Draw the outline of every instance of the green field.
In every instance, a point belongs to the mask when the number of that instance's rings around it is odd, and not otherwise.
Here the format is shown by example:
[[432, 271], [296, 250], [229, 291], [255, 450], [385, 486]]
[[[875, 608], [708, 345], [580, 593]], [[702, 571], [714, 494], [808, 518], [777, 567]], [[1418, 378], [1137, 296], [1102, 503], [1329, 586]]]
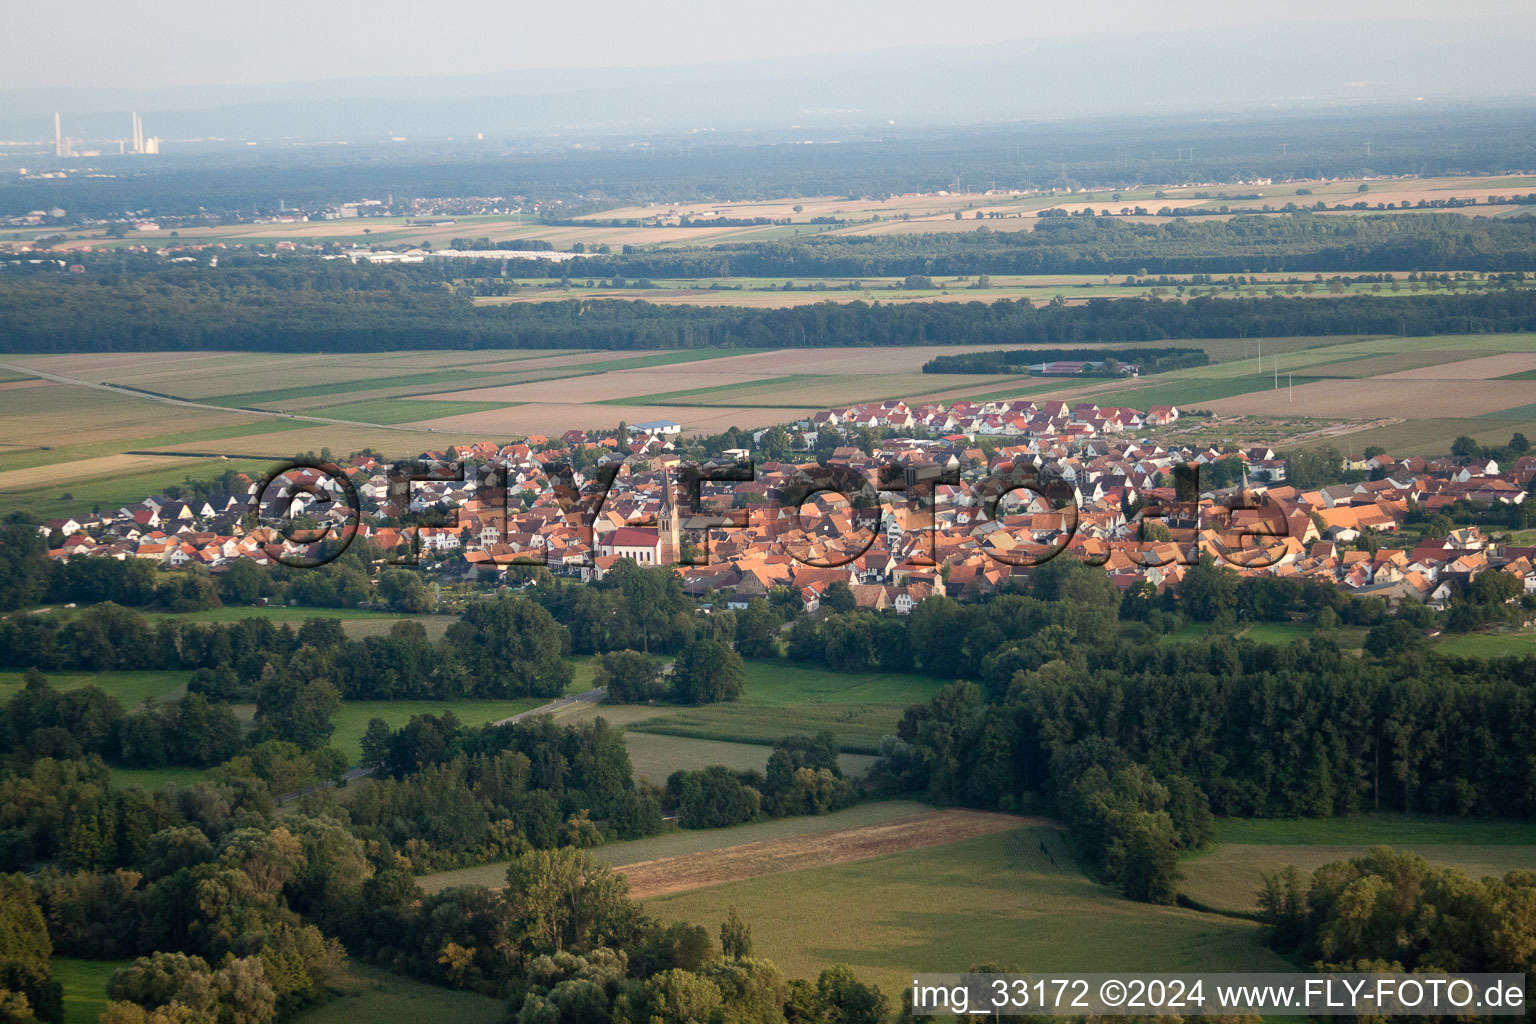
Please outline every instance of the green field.
[[[114, 696], [127, 708], [152, 699], [168, 699], [179, 696], [191, 675], [190, 671], [177, 670], [155, 671], [119, 671], [95, 673], [83, 672], [44, 672], [53, 688], [63, 691], [93, 685]], [[24, 672], [20, 670], [2, 670], [0, 674], [0, 701], [7, 700], [21, 690], [24, 685]]]
[[1218, 844], [1271, 845], [1398, 845], [1410, 843], [1536, 846], [1536, 822], [1455, 819], [1397, 814], [1373, 814], [1319, 819], [1218, 819], [1214, 836]]
[[[506, 1003], [499, 999], [434, 986], [349, 960], [340, 972], [329, 980], [327, 987], [332, 996], [328, 1002], [298, 1014], [291, 1020], [305, 1024], [379, 1024], [389, 1022], [451, 1021], [455, 1024], [500, 1024], [506, 1012]], [[56, 956], [51, 961], [54, 977], [64, 986], [65, 1024], [94, 1024], [108, 1004], [107, 987], [115, 971], [132, 964], [131, 960], [98, 961]]]
[[[983, 961], [1028, 971], [1081, 970], [1088, 964], [1101, 971], [1285, 971], [1288, 964], [1261, 944], [1257, 924], [1191, 910], [1134, 903], [1089, 880], [1076, 866], [1055, 828], [1027, 827], [943, 846], [693, 890], [646, 901], [647, 909], [665, 920], [697, 921], [713, 931], [733, 905], [752, 926], [755, 954], [773, 960], [791, 977], [811, 977], [828, 965], [845, 962], [862, 978], [877, 983], [897, 1007], [912, 970], [961, 971]], [[1039, 849], [1043, 841], [1057, 861], [1054, 867]]]
[[179, 621], [208, 622], [234, 622], [254, 618], [297, 625], [312, 619], [341, 619], [344, 632], [351, 638], [385, 634], [398, 621], [415, 621], [422, 624], [431, 640], [439, 640], [449, 627], [458, 620], [458, 615], [411, 614], [350, 608], [327, 608], [269, 605], [260, 607], [226, 606], [196, 612], [176, 613], [144, 613], [150, 616], [171, 618]]
[[132, 960], [88, 960], [69, 957], [55, 956], [50, 960], [54, 979], [62, 983], [64, 1000], [64, 1024], [94, 1024], [107, 1005], [107, 987], [114, 973], [119, 969], [131, 965]]
[[1536, 631], [1527, 630], [1520, 632], [1444, 634], [1438, 640], [1437, 649], [1443, 653], [1453, 655], [1464, 655], [1488, 658], [1512, 656], [1516, 657], [1536, 654]]
[[413, 716], [428, 714], [440, 716], [449, 710], [465, 725], [471, 727], [494, 721], [531, 709], [547, 702], [546, 698], [528, 698], [507, 700], [465, 699], [454, 700], [345, 700], [333, 714], [331, 720], [335, 728], [329, 744], [342, 751], [350, 764], [357, 764], [361, 757], [361, 741], [370, 719], [376, 717], [383, 719], [393, 730], [405, 726]]
[[[641, 839], [607, 844], [593, 849], [591, 854], [604, 863], [617, 867], [653, 859], [691, 854], [762, 841], [820, 834], [838, 830], [879, 824], [932, 811], [931, 806], [910, 800], [884, 800], [869, 802], [826, 815], [789, 817], [719, 829], [689, 830], [681, 829]], [[458, 885], [500, 886], [504, 881], [507, 861], [421, 876], [417, 881], [425, 891], [432, 892]]]
[[70, 479], [67, 472], [68, 459], [60, 457], [61, 470], [55, 482], [48, 485], [0, 492], [0, 512], [24, 511], [45, 518], [56, 518], [101, 509], [104, 513], [126, 505], [136, 505], [146, 497], [164, 492], [166, 486], [183, 484], [187, 479], [214, 479], [229, 469], [259, 477], [272, 469], [272, 461], [231, 458], [180, 458], [164, 468], [83, 479]]
[[292, 1017], [295, 1024], [415, 1024], [422, 1022], [451, 1022], [455, 1024], [499, 1024], [505, 1019], [507, 1003], [501, 999], [435, 986], [350, 960], [341, 972], [327, 982], [332, 998], [327, 1002]]
[[1536, 869], [1536, 823], [1450, 819], [1388, 814], [1325, 819], [1223, 819], [1217, 823], [1215, 847], [1186, 858], [1180, 866], [1186, 875], [1182, 891], [1201, 905], [1232, 913], [1253, 913], [1264, 873], [1283, 870], [1287, 865], [1295, 865], [1305, 876], [1325, 864], [1362, 855], [1374, 846], [1385, 845], [1417, 854], [1434, 863], [1461, 868], [1474, 878], [1501, 875], [1515, 868]]
[[111, 771], [112, 786], [117, 789], [126, 789], [132, 787], [138, 787], [148, 791], [156, 791], [168, 785], [186, 786], [195, 784], [207, 776], [204, 768], [188, 767], [174, 767], [139, 769], [130, 769], [113, 767]]
[[905, 707], [931, 698], [943, 686], [945, 681], [907, 673], [840, 674], [782, 662], [748, 661], [741, 701], [693, 708], [666, 709], [626, 725], [630, 731], [747, 744], [769, 744], [786, 735], [831, 731], [837, 736], [840, 749], [849, 754], [876, 755], [881, 737], [893, 734]]

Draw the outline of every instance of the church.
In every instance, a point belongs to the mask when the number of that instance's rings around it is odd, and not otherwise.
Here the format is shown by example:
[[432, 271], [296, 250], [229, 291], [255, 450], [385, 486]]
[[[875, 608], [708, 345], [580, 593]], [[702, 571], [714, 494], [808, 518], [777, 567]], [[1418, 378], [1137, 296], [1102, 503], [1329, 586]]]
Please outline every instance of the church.
[[598, 556], [627, 557], [642, 565], [677, 564], [682, 552], [680, 518], [676, 503], [670, 472], [664, 472], [662, 486], [663, 492], [661, 506], [656, 519], [657, 527], [620, 527], [602, 536], [597, 542]]

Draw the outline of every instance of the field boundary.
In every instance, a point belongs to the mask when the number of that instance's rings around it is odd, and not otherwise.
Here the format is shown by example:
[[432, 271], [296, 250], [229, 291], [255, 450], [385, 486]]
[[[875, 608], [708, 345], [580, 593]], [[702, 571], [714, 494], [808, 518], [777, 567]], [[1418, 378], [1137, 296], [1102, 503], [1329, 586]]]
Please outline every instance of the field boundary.
[[1049, 819], [967, 810], [942, 810], [906, 817], [887, 822], [798, 837], [760, 841], [703, 852], [637, 862], [623, 867], [622, 872], [629, 880], [631, 897], [642, 900], [710, 886], [877, 857], [916, 849], [944, 845], [979, 836], [1031, 826], [1055, 827]]

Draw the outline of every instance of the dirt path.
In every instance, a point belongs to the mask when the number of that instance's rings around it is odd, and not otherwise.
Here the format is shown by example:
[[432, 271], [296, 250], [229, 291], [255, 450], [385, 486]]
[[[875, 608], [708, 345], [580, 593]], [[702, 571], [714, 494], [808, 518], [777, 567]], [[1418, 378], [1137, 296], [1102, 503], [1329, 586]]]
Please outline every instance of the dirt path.
[[879, 824], [798, 837], [752, 843], [693, 854], [638, 862], [624, 867], [633, 898], [644, 899], [729, 882], [876, 857], [895, 852], [947, 844], [982, 835], [1026, 826], [1053, 825], [1047, 819], [965, 810], [950, 810], [927, 813]]

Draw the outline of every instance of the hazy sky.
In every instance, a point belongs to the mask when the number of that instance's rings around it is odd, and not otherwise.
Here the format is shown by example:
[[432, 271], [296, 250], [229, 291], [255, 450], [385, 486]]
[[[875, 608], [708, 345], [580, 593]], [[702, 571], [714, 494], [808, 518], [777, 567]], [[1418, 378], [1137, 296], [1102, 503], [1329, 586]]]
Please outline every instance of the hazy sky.
[[1416, 0], [1287, 0], [1283, 5], [1241, 0], [1085, 0], [1069, 3], [1022, 0], [968, 0], [946, 3], [906, 0], [782, 0], [754, 4], [668, 0], [575, 0], [524, 4], [507, 0], [73, 0], [57, 3], [5, 0], [0, 23], [0, 89], [32, 86], [131, 87], [266, 83], [363, 76], [441, 76], [540, 68], [665, 66], [773, 56], [810, 55], [919, 45], [992, 43], [1018, 38], [1213, 27], [1251, 33], [1274, 19], [1325, 23], [1365, 18], [1420, 19], [1440, 25], [1531, 13], [1527, 0], [1461, 0], [1454, 4]]

